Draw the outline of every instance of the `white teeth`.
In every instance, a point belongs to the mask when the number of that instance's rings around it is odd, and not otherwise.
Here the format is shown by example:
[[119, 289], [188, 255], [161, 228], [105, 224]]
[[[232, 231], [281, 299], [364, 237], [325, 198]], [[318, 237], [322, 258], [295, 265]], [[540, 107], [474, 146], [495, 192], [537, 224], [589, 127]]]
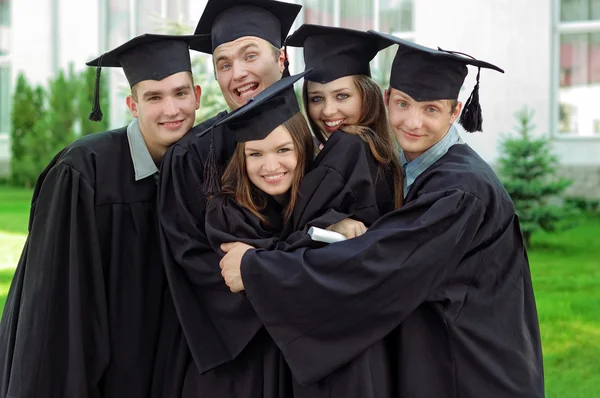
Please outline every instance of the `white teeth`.
[[282, 178], [284, 175], [284, 173], [283, 173], [276, 175], [264, 176], [265, 179], [270, 180], [274, 180]]
[[341, 120], [333, 122], [325, 121], [325, 124], [329, 127], [335, 127], [341, 124], [343, 120]]
[[255, 86], [255, 83], [250, 83], [246, 85], [236, 89], [237, 90], [239, 94], [243, 94], [245, 92], [249, 90]]

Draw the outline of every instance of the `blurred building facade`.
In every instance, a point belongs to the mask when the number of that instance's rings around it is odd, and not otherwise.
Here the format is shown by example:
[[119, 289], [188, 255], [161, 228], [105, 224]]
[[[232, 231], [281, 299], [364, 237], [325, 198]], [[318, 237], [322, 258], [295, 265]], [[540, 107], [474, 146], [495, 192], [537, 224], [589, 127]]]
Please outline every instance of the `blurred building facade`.
[[[503, 134], [511, 133], [515, 124], [514, 113], [526, 106], [534, 110], [535, 134], [551, 134], [555, 141], [555, 151], [562, 163], [561, 172], [576, 181], [570, 192], [575, 195], [600, 198], [600, 64], [600, 0], [531, 0], [524, 2], [505, 0], [461, 0], [450, 2], [443, 0], [287, 0], [304, 6], [295, 26], [305, 22], [367, 30], [372, 29], [392, 33], [425, 45], [460, 51], [499, 65], [507, 71], [504, 75], [490, 71], [482, 71], [480, 90], [485, 133], [463, 134], [464, 140], [492, 165], [499, 156], [498, 143]], [[10, 128], [10, 100], [17, 74], [22, 71], [32, 83], [44, 83], [59, 70], [73, 63], [77, 69], [83, 68], [87, 60], [139, 34], [164, 31], [167, 20], [189, 27], [187, 33], [193, 30], [207, 0], [0, 0], [0, 175], [6, 172], [9, 153], [8, 132]], [[111, 71], [111, 124], [116, 127], [124, 123], [123, 98], [127, 88], [121, 71]], [[373, 75], [380, 81], [385, 81], [395, 48], [383, 52], [373, 63]], [[461, 92], [461, 100], [466, 100], [474, 84], [476, 71], [472, 70]], [[302, 70], [302, 52], [291, 50], [292, 72]]]

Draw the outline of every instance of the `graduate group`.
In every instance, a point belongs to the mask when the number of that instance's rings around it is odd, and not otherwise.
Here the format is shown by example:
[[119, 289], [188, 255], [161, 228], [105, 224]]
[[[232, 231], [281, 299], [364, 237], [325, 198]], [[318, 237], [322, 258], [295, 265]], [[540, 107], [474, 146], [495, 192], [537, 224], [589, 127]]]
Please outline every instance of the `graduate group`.
[[[28, 236], [12, 283], [0, 325], [0, 398], [289, 398], [535, 398], [544, 396], [541, 339], [528, 259], [513, 202], [491, 168], [461, 138], [456, 123], [469, 132], [482, 131], [479, 85], [480, 74], [504, 72], [501, 68], [457, 51], [429, 48], [384, 33], [305, 24], [289, 32], [302, 6], [274, 0], [208, 0], [193, 36], [142, 34], [87, 63], [98, 71], [92, 121], [103, 118], [98, 96], [102, 67], [122, 68], [132, 90], [125, 103], [134, 119], [128, 126], [79, 138], [57, 154], [39, 177], [32, 198]], [[202, 93], [191, 72], [190, 50], [212, 55], [215, 77], [228, 108], [194, 127]], [[396, 48], [387, 88], [372, 81], [369, 64], [379, 51], [391, 46]], [[305, 70], [293, 76], [289, 74], [287, 47], [302, 47]], [[311, 239], [310, 227], [342, 234], [346, 239], [329, 244]], [[469, 68], [478, 76], [465, 105], [457, 99]]]

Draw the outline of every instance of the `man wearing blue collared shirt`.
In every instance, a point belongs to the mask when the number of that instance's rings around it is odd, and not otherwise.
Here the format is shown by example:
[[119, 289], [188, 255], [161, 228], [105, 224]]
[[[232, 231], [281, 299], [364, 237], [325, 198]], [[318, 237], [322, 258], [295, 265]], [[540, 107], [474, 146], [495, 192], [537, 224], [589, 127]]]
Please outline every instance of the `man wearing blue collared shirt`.
[[445, 154], [452, 145], [463, 143], [457, 129], [454, 125], [451, 125], [446, 135], [439, 141], [420, 155], [410, 160], [411, 154], [402, 150], [400, 152], [400, 160], [404, 174], [404, 187], [403, 191], [405, 199], [409, 190], [416, 178]]
[[[301, 249], [291, 252], [256, 250], [239, 243], [228, 247], [220, 265], [228, 275], [239, 269], [240, 277], [230, 287], [244, 291], [269, 332], [290, 364], [299, 359], [307, 366], [295, 377], [305, 380], [317, 380], [347, 363], [383, 338], [389, 345], [390, 365], [387, 370], [393, 393], [389, 396], [419, 398], [544, 397], [544, 383], [539, 326], [528, 260], [513, 202], [490, 166], [467, 145], [462, 143], [453, 124], [460, 116], [459, 122], [468, 132], [481, 131], [482, 123], [479, 101], [479, 70], [475, 89], [464, 106], [456, 100], [470, 66], [501, 71], [497, 66], [449, 51], [431, 49], [385, 34], [371, 32], [399, 45], [391, 70], [390, 86], [385, 95], [391, 126], [401, 146], [406, 179], [404, 205], [381, 217], [361, 236], [317, 249]], [[317, 346], [319, 359], [312, 362], [305, 355]], [[348, 397], [371, 396], [357, 392]]]

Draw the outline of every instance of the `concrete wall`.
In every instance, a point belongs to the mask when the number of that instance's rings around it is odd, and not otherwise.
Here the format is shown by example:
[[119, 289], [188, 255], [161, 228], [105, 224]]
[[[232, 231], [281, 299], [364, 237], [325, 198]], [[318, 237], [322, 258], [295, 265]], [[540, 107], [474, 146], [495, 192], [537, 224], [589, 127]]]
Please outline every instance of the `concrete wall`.
[[[550, 71], [551, 45], [550, 37], [551, 15], [550, 2], [546, 0], [532, 0], [525, 2], [517, 2], [510, 0], [463, 0], [456, 2], [441, 0], [417, 0], [415, 4], [415, 18], [416, 42], [433, 47], [439, 46], [444, 49], [460, 51], [494, 64], [504, 69], [505, 74], [482, 69], [480, 83], [480, 99], [484, 121], [484, 133], [463, 134], [463, 138], [486, 160], [492, 162], [498, 157], [498, 140], [501, 134], [511, 132], [514, 122], [513, 114], [525, 105], [535, 109], [536, 121], [539, 131], [548, 132], [549, 119]], [[459, 98], [465, 102], [475, 84], [476, 68], [469, 67], [470, 71]]]
[[561, 167], [560, 174], [567, 178], [571, 179], [574, 183], [568, 190], [568, 195], [585, 198], [594, 199], [600, 199], [600, 137], [568, 137], [570, 138], [556, 139], [554, 145], [554, 152], [561, 161]]

